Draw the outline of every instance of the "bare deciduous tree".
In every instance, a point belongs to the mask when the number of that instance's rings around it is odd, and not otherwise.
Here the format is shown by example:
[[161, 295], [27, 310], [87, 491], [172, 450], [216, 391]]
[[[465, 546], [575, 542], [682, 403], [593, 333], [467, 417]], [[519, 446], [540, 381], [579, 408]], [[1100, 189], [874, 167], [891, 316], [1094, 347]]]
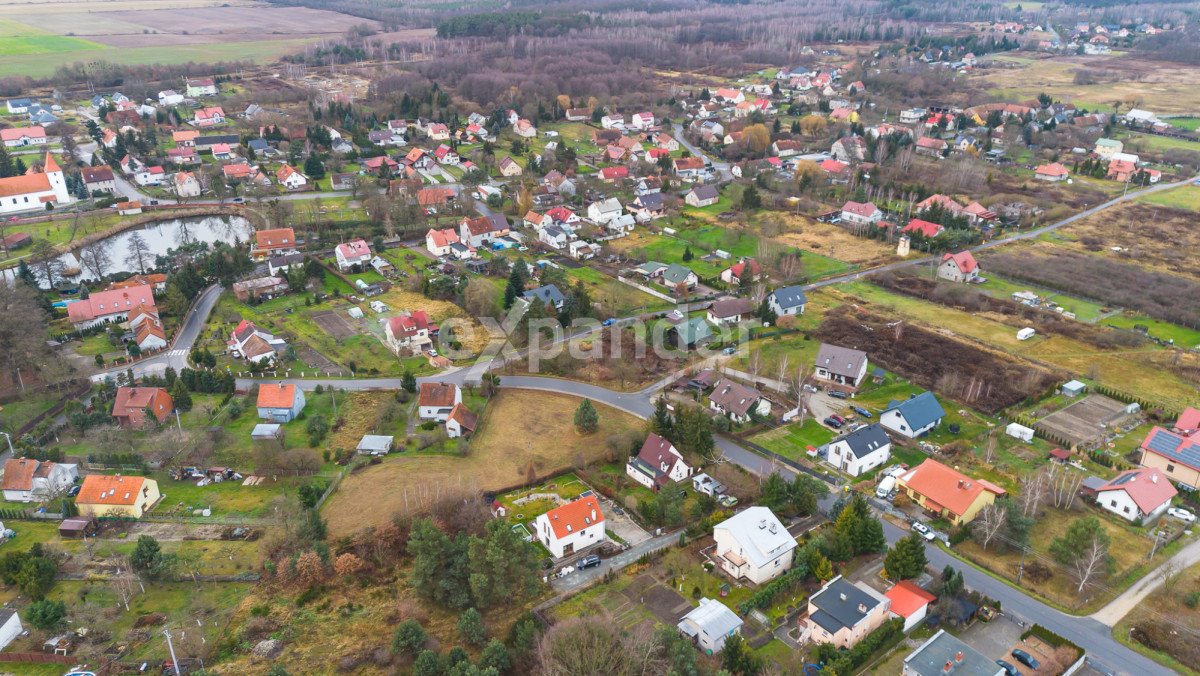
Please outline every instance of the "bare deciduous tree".
[[1069, 568], [1074, 580], [1078, 583], [1077, 594], [1082, 594], [1086, 587], [1099, 583], [1109, 573], [1111, 562], [1107, 546], [1099, 536], [1094, 536], [1085, 548], [1077, 557]]
[[1004, 505], [994, 503], [987, 506], [981, 511], [972, 531], [982, 547], [986, 550], [1004, 530], [1007, 524], [1007, 510]]
[[1022, 516], [1029, 518], [1036, 518], [1038, 512], [1045, 499], [1046, 487], [1045, 475], [1041, 473], [1024, 476], [1021, 482], [1021, 491], [1019, 495], [1019, 504]]
[[146, 270], [153, 261], [153, 254], [149, 246], [144, 237], [140, 233], [135, 231], [131, 235], [127, 241], [128, 253], [125, 258], [125, 263], [140, 274], [145, 274]]
[[111, 264], [111, 258], [108, 240], [97, 240], [84, 246], [80, 251], [80, 261], [84, 268], [90, 272], [96, 280], [101, 280]]

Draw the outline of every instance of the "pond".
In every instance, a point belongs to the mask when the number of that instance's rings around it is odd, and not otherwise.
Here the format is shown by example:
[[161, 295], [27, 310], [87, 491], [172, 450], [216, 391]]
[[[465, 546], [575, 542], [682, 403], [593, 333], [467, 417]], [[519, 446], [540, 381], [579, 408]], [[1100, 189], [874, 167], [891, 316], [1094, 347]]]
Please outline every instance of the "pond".
[[[220, 241], [231, 243], [244, 242], [252, 235], [254, 229], [248, 220], [239, 216], [208, 216], [165, 220], [126, 230], [105, 238], [81, 251], [77, 249], [59, 256], [64, 270], [71, 274], [56, 275], [55, 281], [79, 282], [122, 272], [137, 272], [136, 264], [130, 258], [130, 240], [138, 234], [149, 249], [149, 264], [154, 258], [182, 245], [197, 242], [214, 243]], [[49, 288], [40, 265], [29, 264], [44, 288]], [[3, 271], [6, 278], [11, 278], [16, 273], [14, 268]]]

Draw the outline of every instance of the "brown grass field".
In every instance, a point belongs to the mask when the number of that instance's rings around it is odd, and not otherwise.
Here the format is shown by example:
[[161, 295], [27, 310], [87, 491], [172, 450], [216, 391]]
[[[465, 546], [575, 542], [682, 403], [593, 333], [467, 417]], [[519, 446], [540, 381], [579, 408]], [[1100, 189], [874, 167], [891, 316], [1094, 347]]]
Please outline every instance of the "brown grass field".
[[[998, 62], [1017, 65], [1012, 68], [980, 68], [972, 79], [996, 95], [1012, 100], [1032, 99], [1043, 91], [1058, 99], [1091, 109], [1111, 112], [1113, 101], [1132, 102], [1135, 107], [1149, 108], [1158, 113], [1192, 113], [1200, 108], [1200, 90], [1195, 87], [1200, 71], [1197, 67], [1146, 60], [1134, 56], [1117, 54], [1105, 57], [1067, 56], [1022, 53], [997, 57]], [[1093, 84], [1075, 84], [1076, 72], [1082, 69], [1104, 72], [1103, 78]], [[1121, 110], [1132, 107], [1126, 103]]]
[[[1174, 274], [1200, 278], [1200, 269], [1191, 253], [1200, 248], [1200, 229], [1195, 225], [1196, 212], [1150, 202], [1137, 202], [1118, 206], [1077, 222], [1058, 231], [1060, 245], [1093, 252]], [[1121, 252], [1113, 252], [1111, 247], [1121, 247]]]
[[467, 456], [403, 454], [391, 456], [381, 464], [372, 466], [346, 477], [323, 509], [332, 538], [348, 535], [365, 527], [385, 523], [396, 514], [410, 514], [449, 493], [492, 491], [524, 483], [531, 462], [539, 478], [552, 475], [577, 464], [586, 464], [608, 456], [605, 440], [611, 435], [640, 427], [642, 422], [628, 414], [597, 404], [601, 428], [593, 435], [581, 436], [574, 430], [572, 419], [580, 399], [564, 395], [524, 390], [500, 392], [488, 405]]

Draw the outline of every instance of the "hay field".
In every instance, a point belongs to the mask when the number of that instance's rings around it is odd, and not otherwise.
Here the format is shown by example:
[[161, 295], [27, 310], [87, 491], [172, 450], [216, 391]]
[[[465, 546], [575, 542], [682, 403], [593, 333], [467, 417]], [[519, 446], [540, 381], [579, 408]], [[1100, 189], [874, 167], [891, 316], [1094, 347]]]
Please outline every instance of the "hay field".
[[[973, 79], [996, 96], [1015, 101], [1035, 98], [1042, 91], [1058, 99], [1095, 110], [1111, 112], [1113, 101], [1141, 101], [1136, 106], [1151, 109], [1158, 113], [1193, 113], [1200, 109], [1200, 91], [1194, 85], [1200, 78], [1200, 68], [1189, 66], [1144, 60], [1128, 55], [1114, 55], [1105, 57], [1036, 55], [1027, 58], [1023, 55], [1017, 58], [997, 57], [996, 61], [1019, 64], [1015, 69], [980, 69]], [[1075, 84], [1075, 74], [1082, 69], [1093, 71], [1107, 71], [1108, 75], [1094, 84]]]
[[[1195, 224], [1195, 212], [1182, 207], [1199, 203], [1200, 188], [1187, 187], [1149, 196], [1144, 200], [1117, 206], [1058, 230], [1055, 245], [1086, 251], [1178, 275], [1200, 279], [1200, 270], [1192, 254], [1200, 244], [1200, 231]], [[1121, 251], [1113, 251], [1111, 247], [1120, 247]]]
[[346, 477], [322, 510], [332, 538], [348, 535], [365, 527], [385, 523], [394, 516], [422, 509], [441, 495], [490, 491], [524, 483], [531, 462], [539, 478], [547, 477], [577, 464], [587, 464], [604, 458], [608, 452], [604, 441], [611, 435], [643, 426], [641, 421], [627, 414], [597, 403], [601, 428], [592, 435], [580, 436], [573, 427], [573, 415], [581, 399], [561, 394], [526, 390], [504, 390], [491, 401], [480, 420], [480, 429], [472, 441], [467, 457], [446, 454], [420, 455], [408, 451], [390, 456], [381, 464], [372, 466]]

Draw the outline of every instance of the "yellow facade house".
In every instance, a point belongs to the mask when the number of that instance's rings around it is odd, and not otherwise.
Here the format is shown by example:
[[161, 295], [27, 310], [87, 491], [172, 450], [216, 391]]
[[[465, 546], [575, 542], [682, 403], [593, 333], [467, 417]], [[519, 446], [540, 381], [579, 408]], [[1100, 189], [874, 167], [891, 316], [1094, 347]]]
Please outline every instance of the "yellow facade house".
[[110, 475], [88, 475], [84, 479], [75, 503], [81, 516], [96, 517], [125, 517], [140, 518], [159, 501], [161, 496], [156, 480], [138, 476]]

